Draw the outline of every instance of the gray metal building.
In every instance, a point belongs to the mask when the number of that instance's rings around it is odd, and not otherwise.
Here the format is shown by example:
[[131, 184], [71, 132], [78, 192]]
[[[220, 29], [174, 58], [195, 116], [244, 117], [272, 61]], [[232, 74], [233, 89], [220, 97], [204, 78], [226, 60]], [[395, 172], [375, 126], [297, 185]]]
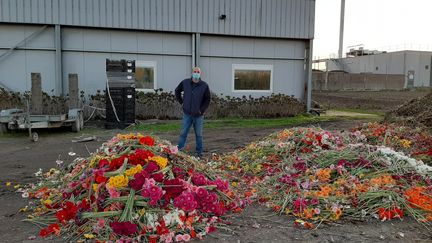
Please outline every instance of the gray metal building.
[[315, 0], [91, 0], [0, 0], [0, 85], [15, 91], [25, 91], [30, 89], [30, 73], [40, 71], [43, 81], [43, 91], [63, 96], [67, 90], [67, 78], [69, 73], [77, 73], [79, 77], [79, 88], [89, 94], [105, 89], [105, 58], [137, 60], [137, 76], [138, 88], [145, 90], [161, 88], [167, 91], [173, 90], [180, 80], [189, 76], [193, 66], [201, 66], [203, 71], [203, 79], [209, 83], [211, 90], [217, 94], [236, 96], [248, 95], [259, 96], [274, 93], [284, 93], [300, 98], [310, 97], [309, 83], [311, 78], [311, 53], [314, 34], [314, 20]]
[[329, 60], [326, 61], [326, 66], [328, 71], [341, 70], [350, 73], [360, 73], [383, 74], [392, 74], [390, 75], [399, 74], [405, 76], [405, 81], [404, 88], [421, 87], [432, 87], [432, 52], [418, 51], [408, 51], [402, 51], [377, 54]]

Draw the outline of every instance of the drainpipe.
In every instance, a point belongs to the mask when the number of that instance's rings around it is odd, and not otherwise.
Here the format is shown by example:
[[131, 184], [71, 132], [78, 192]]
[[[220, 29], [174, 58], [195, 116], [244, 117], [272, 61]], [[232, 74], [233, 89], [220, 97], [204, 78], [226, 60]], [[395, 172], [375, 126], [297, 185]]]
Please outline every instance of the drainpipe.
[[63, 76], [62, 57], [62, 52], [61, 31], [61, 26], [59, 25], [55, 25], [55, 68], [56, 86], [55, 84], [56, 93], [60, 95], [60, 96], [64, 96], [65, 95], [64, 88]]
[[196, 50], [195, 51], [195, 60], [196, 58], [195, 65], [198, 67], [200, 67], [200, 33], [196, 33], [196, 41], [195, 46]]
[[196, 66], [195, 59], [195, 34], [193, 34], [191, 35], [192, 47], [192, 60], [191, 65], [192, 63], [192, 68]]
[[310, 112], [311, 108], [312, 98], [312, 61], [313, 43], [313, 39], [310, 39], [307, 48], [307, 61], [306, 65], [307, 71], [306, 69], [307, 77], [307, 92], [306, 96], [307, 102], [307, 112]]

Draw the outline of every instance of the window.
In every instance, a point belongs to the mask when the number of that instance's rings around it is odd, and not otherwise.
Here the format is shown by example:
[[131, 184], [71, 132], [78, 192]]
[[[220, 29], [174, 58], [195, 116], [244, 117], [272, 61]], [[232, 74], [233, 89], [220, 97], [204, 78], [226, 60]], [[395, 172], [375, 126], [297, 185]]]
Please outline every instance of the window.
[[233, 64], [233, 91], [252, 91], [256, 92], [265, 91], [272, 91], [272, 80], [273, 66], [271, 65], [242, 64]]
[[135, 79], [136, 89], [145, 91], [147, 90], [148, 91], [156, 89], [156, 62], [148, 61], [136, 61], [135, 64]]

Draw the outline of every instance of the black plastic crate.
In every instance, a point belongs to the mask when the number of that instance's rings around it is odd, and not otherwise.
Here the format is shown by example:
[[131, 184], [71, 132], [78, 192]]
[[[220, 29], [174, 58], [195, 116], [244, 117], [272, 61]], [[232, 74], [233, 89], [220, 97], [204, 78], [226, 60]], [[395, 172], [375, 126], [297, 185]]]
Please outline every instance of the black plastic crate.
[[110, 94], [116, 110], [117, 115], [120, 121], [117, 121], [111, 102], [108, 95], [108, 89], [106, 95], [106, 128], [122, 128], [126, 127], [131, 124], [135, 123], [135, 89], [132, 87], [115, 87], [109, 89]]

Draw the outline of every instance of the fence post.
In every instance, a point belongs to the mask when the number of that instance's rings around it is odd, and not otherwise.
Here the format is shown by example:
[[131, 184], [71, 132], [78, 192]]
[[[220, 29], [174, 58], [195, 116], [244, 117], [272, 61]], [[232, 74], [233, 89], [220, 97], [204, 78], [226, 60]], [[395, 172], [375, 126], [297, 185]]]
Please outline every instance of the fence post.
[[78, 75], [76, 74], [70, 74], [68, 75], [69, 83], [69, 109], [78, 108], [79, 108], [79, 98], [78, 79]]
[[42, 110], [43, 106], [42, 102], [43, 100], [42, 96], [41, 75], [40, 73], [31, 73], [31, 96], [30, 113], [33, 114], [38, 115], [42, 114]]

